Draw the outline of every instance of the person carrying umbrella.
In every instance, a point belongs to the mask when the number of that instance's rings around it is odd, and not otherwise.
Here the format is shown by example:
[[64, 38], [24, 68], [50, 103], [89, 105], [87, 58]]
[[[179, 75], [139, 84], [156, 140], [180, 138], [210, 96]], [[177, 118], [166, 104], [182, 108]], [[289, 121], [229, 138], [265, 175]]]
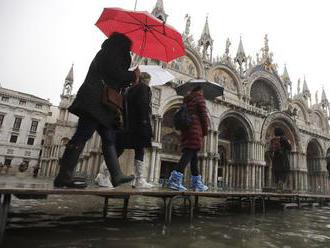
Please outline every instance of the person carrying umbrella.
[[185, 168], [190, 162], [191, 172], [192, 187], [194, 191], [204, 191], [209, 190], [207, 186], [203, 184], [198, 168], [198, 161], [197, 152], [201, 149], [203, 141], [203, 137], [207, 135], [208, 127], [208, 119], [205, 101], [203, 94], [202, 87], [199, 85], [192, 89], [191, 93], [190, 93], [184, 97], [184, 103], [187, 107], [189, 114], [191, 115], [192, 121], [189, 127], [181, 130], [181, 139], [182, 155], [180, 160], [177, 165], [176, 169], [172, 171], [168, 181], [168, 188], [175, 190], [181, 191], [185, 191], [188, 189], [182, 185], [183, 177]]
[[117, 115], [118, 111], [115, 111], [109, 108], [103, 103], [102, 98], [104, 92], [105, 86], [107, 86], [118, 92], [122, 88], [138, 82], [140, 73], [138, 68], [133, 71], [128, 71], [131, 63], [131, 57], [130, 52], [132, 45], [132, 41], [125, 34], [114, 32], [103, 43], [101, 49], [96, 55], [91, 64], [85, 80], [81, 86], [73, 103], [68, 110], [79, 117], [78, 124], [76, 131], [67, 145], [62, 157], [59, 162], [60, 166], [60, 170], [54, 181], [54, 187], [71, 187], [73, 188], [86, 187], [86, 183], [73, 180], [73, 173], [81, 153], [86, 143], [92, 136], [96, 130], [100, 136], [102, 141], [102, 149], [105, 162], [108, 169], [111, 175], [111, 181], [114, 187], [134, 180], [134, 175], [128, 176], [123, 174], [120, 168], [115, 147], [115, 132], [120, 126], [119, 119]]
[[154, 186], [147, 182], [144, 175], [144, 149], [147, 147], [152, 147], [151, 142], [153, 135], [151, 121], [151, 116], [152, 112], [151, 105], [151, 100], [152, 94], [149, 85], [151, 78], [149, 74], [145, 72], [141, 72], [140, 76], [139, 83], [133, 86], [128, 88], [125, 94], [125, 123], [126, 129], [117, 132], [116, 139], [116, 144], [118, 156], [119, 156], [123, 153], [124, 149], [134, 149], [134, 155], [135, 153], [134, 161], [135, 181], [132, 187], [139, 188], [151, 188]]

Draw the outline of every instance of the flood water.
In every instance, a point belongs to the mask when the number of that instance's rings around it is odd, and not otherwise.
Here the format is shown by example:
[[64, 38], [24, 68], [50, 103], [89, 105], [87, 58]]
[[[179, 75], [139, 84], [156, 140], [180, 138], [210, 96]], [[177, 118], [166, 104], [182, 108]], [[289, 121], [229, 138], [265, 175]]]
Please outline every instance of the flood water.
[[330, 207], [296, 209], [286, 210], [276, 209], [268, 210], [266, 214], [258, 213], [252, 215], [247, 211], [230, 211], [224, 208], [220, 200], [216, 199], [202, 200], [200, 212], [196, 214], [191, 224], [188, 215], [182, 206], [181, 202], [176, 206], [171, 226], [165, 227], [161, 214], [162, 201], [156, 199], [133, 197], [130, 202], [129, 207], [128, 220], [120, 219], [121, 200], [111, 200], [111, 212], [106, 220], [102, 219], [103, 198], [88, 196], [49, 196], [47, 200], [20, 200], [13, 198], [10, 210], [9, 222], [3, 246], [8, 248], [27, 247], [68, 247], [72, 248], [79, 247], [148, 247], [152, 248], [167, 247], [267, 247], [273, 248], [278, 247], [284, 248], [297, 247], [330, 247]]

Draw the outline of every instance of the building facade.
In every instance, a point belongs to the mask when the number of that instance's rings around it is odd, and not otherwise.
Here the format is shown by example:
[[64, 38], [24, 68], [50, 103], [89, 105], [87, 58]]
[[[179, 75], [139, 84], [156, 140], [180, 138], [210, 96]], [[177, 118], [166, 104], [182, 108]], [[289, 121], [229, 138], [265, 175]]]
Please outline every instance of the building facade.
[[41, 149], [42, 145], [43, 131], [46, 121], [50, 113], [50, 107], [51, 105], [49, 101], [32, 95], [0, 87], [0, 163], [2, 166], [1, 172], [13, 173], [17, 172], [18, 166], [23, 162], [28, 163], [30, 170], [39, 164]]
[[[166, 64], [142, 58], [142, 64], [160, 64], [175, 76], [175, 81], [161, 86], [152, 86], [152, 96], [154, 135], [152, 146], [145, 155], [148, 180], [156, 183], [167, 178], [180, 157], [180, 133], [173, 128], [173, 115], [182, 103], [183, 97], [176, 94], [175, 87], [180, 84], [192, 79], [204, 79], [224, 85], [224, 95], [212, 101], [207, 101], [210, 127], [202, 149], [199, 154], [199, 164], [203, 179], [209, 186], [236, 189], [261, 190], [272, 185], [272, 165], [269, 153], [269, 144], [275, 128], [281, 128], [292, 144], [292, 150], [290, 156], [290, 174], [287, 186], [293, 190], [318, 192], [323, 193], [329, 192], [329, 162], [330, 154], [329, 103], [323, 89], [320, 102], [317, 93], [313, 104], [306, 80], [298, 83], [297, 94], [293, 95], [292, 84], [286, 66], [283, 73], [279, 74], [277, 65], [273, 61], [273, 55], [270, 51], [267, 34], [260, 53], [254, 58], [245, 54], [243, 43], [241, 38], [235, 57], [230, 56], [231, 41], [227, 39], [225, 52], [219, 57], [213, 57], [213, 43], [207, 18], [199, 41], [195, 42], [190, 32], [191, 17], [186, 14], [186, 26], [183, 35], [186, 51], [185, 56]], [[67, 108], [74, 98], [70, 90], [67, 95], [61, 94], [60, 115], [51, 132], [54, 138], [43, 148], [41, 175], [54, 176], [58, 168], [58, 160], [66, 142], [73, 134], [76, 123], [69, 121], [71, 114], [67, 113]], [[76, 171], [91, 178], [95, 177], [102, 159], [99, 136], [95, 134], [87, 143]], [[167, 18], [162, 1], [158, 0], [152, 14], [163, 20]], [[123, 169], [129, 174], [132, 170], [132, 155], [128, 153], [121, 158]], [[189, 179], [189, 168], [185, 178]], [[64, 90], [67, 85], [66, 79]]]

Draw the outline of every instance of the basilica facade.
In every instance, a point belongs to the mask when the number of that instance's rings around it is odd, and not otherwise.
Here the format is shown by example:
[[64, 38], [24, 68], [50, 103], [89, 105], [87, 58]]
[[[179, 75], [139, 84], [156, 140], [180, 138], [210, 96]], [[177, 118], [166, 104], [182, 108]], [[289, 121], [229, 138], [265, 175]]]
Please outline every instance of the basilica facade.
[[[199, 155], [200, 170], [204, 181], [211, 187], [238, 190], [261, 190], [272, 185], [272, 165], [269, 149], [270, 140], [274, 135], [274, 128], [281, 128], [292, 145], [290, 157], [290, 174], [286, 186], [294, 191], [330, 193], [329, 164], [330, 154], [329, 103], [323, 89], [320, 102], [317, 95], [313, 104], [306, 80], [298, 81], [297, 93], [293, 95], [292, 84], [286, 66], [283, 73], [279, 73], [270, 50], [267, 34], [264, 38], [264, 45], [254, 58], [245, 54], [242, 38], [234, 57], [230, 56], [231, 43], [228, 38], [223, 56], [213, 57], [213, 43], [207, 18], [200, 39], [195, 41], [190, 33], [191, 18], [187, 14], [185, 31], [182, 33], [186, 50], [186, 55], [167, 64], [142, 58], [141, 64], [159, 64], [175, 76], [175, 80], [160, 86], [152, 86], [152, 104], [154, 137], [151, 148], [145, 153], [146, 173], [148, 181], [157, 183], [166, 180], [180, 157], [180, 132], [173, 128], [173, 115], [182, 103], [184, 97], [177, 95], [175, 88], [179, 85], [192, 79], [202, 79], [221, 84], [224, 88], [224, 95], [206, 103], [208, 111], [210, 127]], [[54, 176], [58, 170], [58, 161], [77, 124], [77, 119], [66, 110], [75, 97], [72, 93], [73, 75], [72, 67], [63, 88], [57, 121], [46, 126], [41, 161], [41, 176]], [[97, 174], [102, 158], [99, 135], [95, 134], [87, 143], [77, 167], [77, 172], [92, 179]], [[128, 151], [120, 159], [124, 172], [129, 173], [133, 171], [133, 155]], [[158, 0], [152, 14], [165, 21], [167, 16], [164, 10], [163, 1]], [[189, 167], [184, 175], [189, 183]]]

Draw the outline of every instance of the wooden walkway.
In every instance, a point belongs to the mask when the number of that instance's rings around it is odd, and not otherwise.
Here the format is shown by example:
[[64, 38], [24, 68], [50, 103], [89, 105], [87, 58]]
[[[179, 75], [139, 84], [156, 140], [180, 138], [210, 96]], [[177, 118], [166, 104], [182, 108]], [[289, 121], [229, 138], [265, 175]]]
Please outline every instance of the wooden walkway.
[[[193, 219], [194, 209], [198, 209], [198, 199], [201, 197], [215, 198], [234, 199], [243, 200], [249, 203], [251, 213], [255, 213], [257, 202], [261, 208], [264, 214], [266, 210], [266, 201], [272, 198], [276, 198], [286, 202], [295, 203], [299, 208], [306, 200], [319, 203], [321, 205], [326, 202], [330, 202], [330, 195], [326, 195], [299, 193], [282, 193], [260, 192], [238, 191], [215, 191], [199, 192], [189, 191], [183, 192], [173, 191], [162, 188], [155, 188], [146, 190], [138, 189], [134, 189], [130, 186], [121, 186], [113, 189], [90, 186], [85, 189], [64, 189], [54, 188], [52, 180], [48, 179], [18, 178], [0, 176], [0, 245], [3, 238], [7, 220], [11, 197], [13, 195], [19, 196], [19, 198], [44, 198], [48, 195], [91, 195], [104, 197], [104, 201], [103, 216], [106, 217], [108, 211], [109, 199], [114, 198], [124, 199], [123, 210], [123, 217], [126, 218], [128, 209], [128, 205], [130, 197], [134, 196], [151, 197], [155, 197], [163, 199], [164, 205], [164, 220], [165, 224], [170, 224], [172, 219], [173, 204], [176, 199], [184, 199], [188, 201], [189, 213], [190, 219]], [[192, 200], [195, 200], [194, 205]]]

